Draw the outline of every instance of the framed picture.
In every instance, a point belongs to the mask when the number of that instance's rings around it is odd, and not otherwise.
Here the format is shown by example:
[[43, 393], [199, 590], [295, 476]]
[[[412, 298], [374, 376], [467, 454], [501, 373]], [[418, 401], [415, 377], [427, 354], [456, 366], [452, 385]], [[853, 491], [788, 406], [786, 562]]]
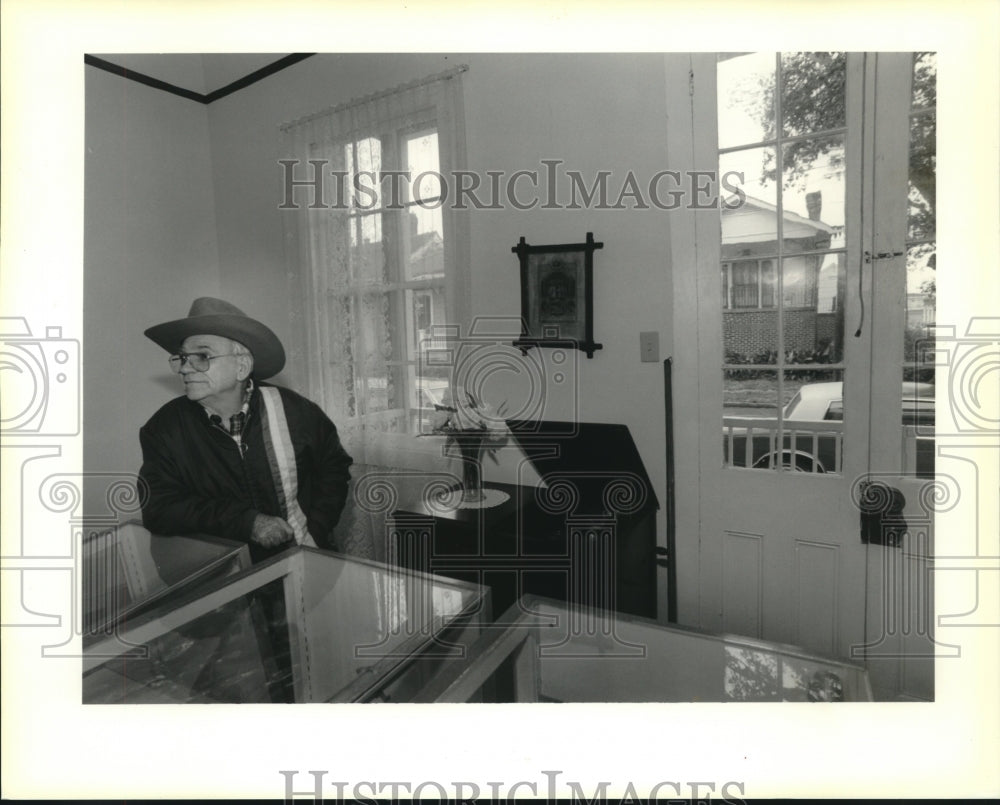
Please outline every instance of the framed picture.
[[585, 243], [536, 246], [528, 245], [523, 237], [511, 251], [518, 255], [520, 266], [522, 335], [513, 344], [524, 352], [533, 347], [556, 347], [581, 349], [592, 359], [594, 351], [601, 349], [603, 344], [595, 343], [593, 335], [593, 252], [603, 247], [603, 243], [594, 241], [592, 232], [587, 232]]

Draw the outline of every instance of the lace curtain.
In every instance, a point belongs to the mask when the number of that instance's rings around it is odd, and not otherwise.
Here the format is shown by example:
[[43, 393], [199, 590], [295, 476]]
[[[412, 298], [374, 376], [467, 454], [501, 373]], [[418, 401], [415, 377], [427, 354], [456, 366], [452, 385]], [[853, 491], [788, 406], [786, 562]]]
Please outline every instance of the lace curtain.
[[[469, 242], [434, 173], [442, 175], [447, 186], [453, 171], [464, 167], [464, 122], [461, 107], [461, 77], [466, 68], [461, 67], [345, 103], [282, 126], [282, 157], [296, 184], [291, 199], [295, 207], [284, 216], [291, 274], [302, 300], [296, 325], [303, 334], [304, 363], [308, 368], [308, 394], [331, 416], [356, 463], [355, 478], [375, 464], [380, 472], [397, 465], [393, 446], [415, 441], [415, 418], [420, 408], [420, 361], [416, 351], [422, 327], [459, 320], [466, 292], [463, 266]], [[379, 180], [384, 172], [409, 170], [411, 174], [392, 181]], [[366, 520], [349, 506], [344, 519]], [[430, 166], [433, 170], [418, 183], [418, 176]]]
[[[436, 138], [438, 171], [446, 177], [464, 161], [464, 136], [460, 111], [462, 67], [346, 103], [282, 126], [285, 159], [295, 160], [295, 180], [314, 179], [323, 171], [321, 208], [311, 187], [299, 186], [295, 191], [295, 222], [288, 234], [304, 303], [309, 393], [322, 404], [337, 424], [347, 445], [363, 458], [371, 435], [409, 430], [404, 413], [413, 398], [413, 338], [407, 339], [407, 327], [412, 328], [412, 294], [402, 303], [409, 285], [435, 285], [434, 279], [413, 274], [418, 250], [430, 251], [437, 245], [441, 292], [451, 317], [457, 290], [455, 223], [443, 203], [435, 209], [433, 199], [440, 185], [430, 176], [417, 189], [414, 176], [399, 179], [394, 191], [390, 183], [377, 181], [380, 172], [408, 169], [406, 141], [431, 131]], [[422, 194], [423, 206], [413, 204]]]

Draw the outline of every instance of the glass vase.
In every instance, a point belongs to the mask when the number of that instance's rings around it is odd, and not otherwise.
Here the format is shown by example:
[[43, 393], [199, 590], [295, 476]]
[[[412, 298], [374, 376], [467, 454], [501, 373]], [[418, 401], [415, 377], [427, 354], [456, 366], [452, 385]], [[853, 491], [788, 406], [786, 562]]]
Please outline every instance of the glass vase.
[[462, 502], [479, 502], [483, 500], [482, 477], [482, 462], [485, 440], [484, 436], [476, 434], [463, 434], [455, 436], [455, 440], [460, 450], [462, 462]]

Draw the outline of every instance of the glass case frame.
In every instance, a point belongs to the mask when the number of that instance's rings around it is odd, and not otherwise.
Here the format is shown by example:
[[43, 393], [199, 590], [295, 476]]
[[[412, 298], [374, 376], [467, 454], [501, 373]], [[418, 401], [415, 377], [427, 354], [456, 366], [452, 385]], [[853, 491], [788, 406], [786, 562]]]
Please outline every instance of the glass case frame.
[[[85, 703], [210, 702], [216, 701], [263, 702], [273, 701], [337, 702], [406, 701], [416, 694], [447, 662], [461, 660], [492, 616], [489, 588], [307, 547], [296, 547], [238, 574], [189, 591], [117, 629], [114, 635], [85, 647], [83, 698]], [[148, 672], [166, 643], [175, 655], [212, 638], [217, 644], [200, 655], [208, 672], [211, 665], [232, 669], [230, 673], [258, 680], [234, 698], [221, 698], [210, 691], [195, 695], [189, 683], [194, 671], [175, 661], [164, 674]], [[275, 634], [261, 635], [276, 627], [283, 637], [288, 663], [288, 699], [277, 698], [269, 676], [265, 690], [258, 670], [282, 663], [278, 654], [267, 656]], [[262, 628], [260, 604], [282, 611], [281, 623], [271, 620]]]
[[874, 701], [867, 670], [861, 665], [807, 651], [798, 647], [729, 634], [717, 634], [677, 625], [664, 625], [650, 619], [583, 607], [539, 596], [523, 596], [500, 617], [492, 629], [471, 648], [466, 662], [446, 668], [419, 693], [415, 702], [466, 702], [495, 685], [512, 690], [515, 702], [827, 702]]
[[120, 624], [130, 622], [142, 614], [215, 579], [232, 575], [249, 567], [252, 563], [247, 544], [210, 535], [166, 536], [152, 534], [137, 521], [129, 521], [106, 531], [87, 534], [82, 541], [81, 622], [85, 645], [92, 644], [114, 634]]

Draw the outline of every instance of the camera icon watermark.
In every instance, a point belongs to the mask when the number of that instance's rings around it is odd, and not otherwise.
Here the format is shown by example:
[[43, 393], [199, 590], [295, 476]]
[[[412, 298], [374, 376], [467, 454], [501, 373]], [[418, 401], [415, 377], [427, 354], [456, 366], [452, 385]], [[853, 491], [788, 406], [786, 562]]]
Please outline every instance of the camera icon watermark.
[[951, 421], [937, 419], [937, 437], [950, 430], [957, 435], [995, 433], [1000, 427], [1000, 408], [997, 397], [1000, 373], [1000, 317], [975, 317], [970, 319], [963, 336], [957, 336], [955, 326], [938, 325], [933, 327], [928, 337], [917, 343], [918, 362], [945, 371], [948, 409]]
[[47, 326], [44, 337], [34, 336], [25, 317], [2, 317], [0, 321], [0, 371], [4, 390], [0, 404], [0, 433], [4, 436], [73, 436], [80, 433], [80, 344], [78, 340], [63, 338], [61, 326]]
[[[514, 345], [523, 329], [520, 317], [479, 316], [474, 318], [466, 334], [458, 325], [431, 325], [419, 340], [417, 370], [423, 389], [429, 391], [427, 403], [440, 406], [446, 393], [455, 394], [458, 389], [487, 404], [508, 422], [516, 422], [519, 430], [538, 428], [546, 424], [546, 433], [550, 433], [552, 423], [558, 423], [564, 435], [573, 435], [580, 420], [580, 408], [578, 351], [569, 348], [535, 349], [526, 351]], [[430, 419], [423, 419], [420, 432], [431, 432]]]

